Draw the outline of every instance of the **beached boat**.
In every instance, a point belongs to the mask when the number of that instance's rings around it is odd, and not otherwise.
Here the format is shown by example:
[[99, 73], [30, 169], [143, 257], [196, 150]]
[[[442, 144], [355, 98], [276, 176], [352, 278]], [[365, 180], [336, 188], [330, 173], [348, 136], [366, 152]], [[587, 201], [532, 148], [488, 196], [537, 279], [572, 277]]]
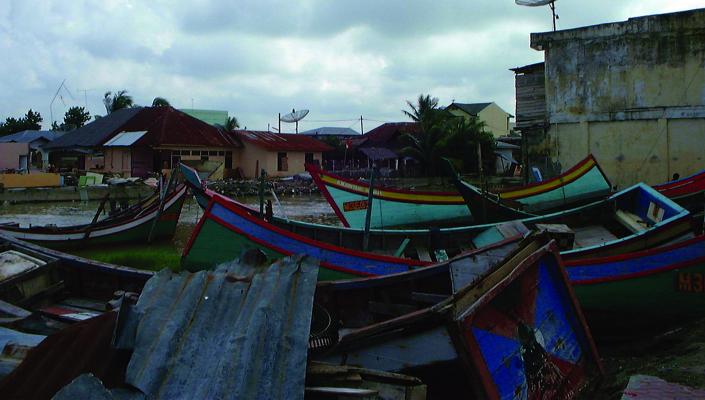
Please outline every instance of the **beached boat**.
[[[373, 190], [373, 202], [370, 226], [374, 228], [381, 228], [399, 226], [407, 226], [424, 224], [459, 225], [472, 223], [472, 217], [469, 209], [460, 194], [456, 192], [440, 192], [408, 190], [379, 186], [375, 186]], [[314, 164], [306, 164], [306, 170], [310, 173], [313, 180], [344, 226], [364, 229], [369, 197], [369, 184], [359, 180], [346, 179], [324, 171]]]
[[[0, 225], [0, 233], [48, 247], [61, 249], [111, 244], [130, 243], [145, 243], [150, 238], [156, 240], [171, 238], [175, 231], [183, 203], [186, 197], [187, 189], [186, 184], [178, 184], [163, 199], [157, 192], [151, 197], [117, 214], [101, 220], [94, 219], [93, 223], [71, 226], [36, 226], [22, 227], [18, 225]], [[104, 203], [100, 207], [96, 216], [100, 213]]]
[[594, 320], [615, 323], [629, 314], [649, 325], [658, 320], [665, 322], [684, 322], [693, 317], [705, 317], [705, 236], [702, 235], [688, 240], [636, 252], [606, 257], [566, 261], [566, 270], [582, 306]]
[[[468, 209], [461, 192], [425, 192], [382, 187], [375, 187], [373, 191], [373, 202], [370, 226], [378, 228], [433, 223], [458, 225], [467, 224], [471, 217], [470, 209], [476, 222], [492, 222], [504, 221], [509, 219], [501, 214], [493, 214], [494, 210], [477, 208], [472, 203]], [[488, 195], [520, 208], [525, 212], [524, 217], [534, 214], [543, 214], [550, 210], [566, 209], [593, 200], [606, 197], [611, 191], [611, 184], [593, 156], [591, 155], [562, 174], [548, 180], [516, 188], [512, 188]], [[369, 193], [369, 185], [362, 181], [343, 178], [324, 171], [314, 164], [307, 164], [306, 168], [342, 223], [347, 227], [360, 228], [364, 227]], [[485, 212], [480, 221], [477, 214]]]
[[[547, 244], [544, 238], [534, 237], [503, 258], [481, 253], [459, 259], [443, 268], [435, 267], [433, 275], [420, 278], [422, 271], [390, 276], [318, 284], [314, 312], [314, 326], [326, 327], [311, 347], [313, 359], [338, 364], [352, 365], [417, 376], [427, 383], [430, 398], [457, 398], [461, 392], [470, 398], [504, 399], [509, 398], [574, 398], [588, 380], [601, 373], [600, 361], [589, 331], [568, 281], [554, 241]], [[479, 274], [467, 276], [477, 261], [489, 265]]]
[[689, 176], [675, 181], [669, 182], [654, 186], [656, 190], [675, 201], [692, 212], [701, 212], [705, 203], [705, 170]]
[[[15, 319], [14, 325], [28, 331], [49, 333], [65, 325], [61, 323], [71, 323], [93, 317], [109, 310], [116, 305], [122, 293], [139, 293], [146, 282], [154, 274], [150, 271], [144, 271], [100, 262], [79, 257], [18, 240], [8, 235], [0, 234], [0, 318], [5, 322]], [[33, 319], [33, 314], [42, 317]], [[55, 322], [47, 324], [47, 319]]]
[[240, 256], [241, 252], [250, 248], [259, 248], [273, 258], [297, 254], [309, 254], [321, 260], [320, 279], [343, 279], [352, 277], [392, 274], [430, 265], [469, 251], [524, 233], [531, 229], [543, 229], [546, 225], [565, 224], [574, 232], [575, 238], [569, 249], [561, 253], [567, 259], [580, 259], [621, 254], [653, 247], [692, 234], [689, 212], [644, 184], [638, 184], [611, 196], [607, 199], [566, 211], [502, 224], [489, 224], [466, 227], [435, 229], [371, 230], [367, 236], [363, 230], [292, 221], [274, 217], [267, 221], [261, 218], [258, 212], [229, 198], [210, 192], [203, 194], [210, 196], [210, 202], [183, 252], [182, 265], [190, 270], [207, 269]]

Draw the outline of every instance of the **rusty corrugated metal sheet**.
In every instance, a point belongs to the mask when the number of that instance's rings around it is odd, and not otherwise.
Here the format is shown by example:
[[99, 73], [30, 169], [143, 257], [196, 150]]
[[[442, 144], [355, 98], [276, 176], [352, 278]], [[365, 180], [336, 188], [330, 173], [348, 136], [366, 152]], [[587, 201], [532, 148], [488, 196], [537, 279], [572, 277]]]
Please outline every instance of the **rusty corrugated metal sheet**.
[[167, 270], [160, 272], [147, 283], [136, 306], [121, 309], [121, 318], [116, 335], [118, 345], [133, 342], [133, 353], [126, 374], [126, 381], [153, 399], [184, 398], [303, 399], [311, 313], [319, 264], [306, 257], [284, 259], [253, 274], [253, 266], [236, 263], [220, 267], [214, 272], [203, 271], [193, 274], [174, 274]]

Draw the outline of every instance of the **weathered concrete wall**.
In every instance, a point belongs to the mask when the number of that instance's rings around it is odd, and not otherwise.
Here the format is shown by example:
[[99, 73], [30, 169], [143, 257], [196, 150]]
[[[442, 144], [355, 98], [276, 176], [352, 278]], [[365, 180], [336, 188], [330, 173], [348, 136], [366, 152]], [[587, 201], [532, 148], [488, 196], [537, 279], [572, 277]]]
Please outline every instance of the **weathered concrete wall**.
[[705, 168], [705, 119], [658, 120], [589, 122], [552, 125], [549, 133], [551, 144], [555, 150], [555, 157], [563, 171], [590, 153], [594, 154], [613, 184], [623, 188], [640, 181], [650, 184], [657, 184], [669, 181], [674, 173], [678, 173], [682, 177], [695, 173]]
[[705, 113], [705, 9], [684, 12], [635, 18], [622, 22], [548, 33], [532, 34], [531, 41], [533, 48], [545, 51], [545, 74], [547, 111], [550, 124], [547, 141], [554, 151], [553, 156], [564, 169], [590, 152], [595, 153], [614, 183], [622, 187], [641, 181], [659, 183], [669, 179], [676, 171], [682, 176], [705, 168], [705, 162], [701, 154]]
[[71, 201], [101, 200], [108, 193], [110, 193], [110, 198], [118, 200], [123, 199], [143, 199], [149, 196], [154, 192], [154, 188], [147, 185], [126, 185], [124, 186], [110, 186], [106, 187], [100, 186], [80, 188], [76, 187], [44, 188], [12, 189], [0, 190], [0, 203], [7, 202], [15, 203], [38, 202]]
[[[235, 153], [240, 153], [238, 158], [239, 162], [238, 166], [242, 169], [245, 178], [255, 178], [258, 164], [260, 170], [264, 168], [268, 176], [279, 177], [283, 177], [292, 176], [305, 171], [305, 152], [297, 152], [287, 151], [288, 167], [286, 171], [278, 171], [277, 155], [278, 151], [269, 151], [261, 147], [249, 143], [245, 143], [245, 147]], [[314, 152], [314, 160], [322, 161], [322, 152]]]

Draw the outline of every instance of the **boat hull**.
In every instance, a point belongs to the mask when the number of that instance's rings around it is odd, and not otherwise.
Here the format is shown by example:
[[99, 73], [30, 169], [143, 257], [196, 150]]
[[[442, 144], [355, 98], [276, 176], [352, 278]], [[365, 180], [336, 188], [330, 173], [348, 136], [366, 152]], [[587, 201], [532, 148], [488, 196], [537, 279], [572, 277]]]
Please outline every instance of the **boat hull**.
[[[156, 205], [142, 214], [125, 221], [116, 222], [112, 224], [98, 224], [92, 229], [83, 226], [77, 229], [58, 228], [54, 230], [45, 228], [40, 230], [6, 227], [0, 228], [0, 232], [14, 238], [33, 243], [49, 248], [62, 249], [79, 248], [115, 244], [138, 243], [146, 243], [154, 223], [154, 229], [152, 235], [154, 240], [161, 240], [173, 237], [187, 191], [186, 186], [182, 185], [166, 199], [163, 211], [160, 214]], [[158, 218], [156, 225], [153, 221]]]
[[617, 314], [622, 315], [637, 315], [645, 319], [657, 318], [661, 319], [691, 317], [701, 317], [705, 315], [705, 236], [699, 236], [686, 241], [667, 246], [659, 247], [639, 252], [610, 257], [570, 262], [566, 263], [567, 271], [582, 306], [587, 312], [597, 315]]

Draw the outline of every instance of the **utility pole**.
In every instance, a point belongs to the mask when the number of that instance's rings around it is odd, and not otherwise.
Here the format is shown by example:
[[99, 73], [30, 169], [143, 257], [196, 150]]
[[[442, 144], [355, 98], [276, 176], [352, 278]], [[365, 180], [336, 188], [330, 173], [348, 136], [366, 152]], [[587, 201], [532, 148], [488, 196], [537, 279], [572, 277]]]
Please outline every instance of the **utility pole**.
[[281, 133], [281, 113], [278, 113], [278, 133]]
[[363, 117], [361, 114], [360, 119], [360, 134], [364, 134], [363, 121]]

